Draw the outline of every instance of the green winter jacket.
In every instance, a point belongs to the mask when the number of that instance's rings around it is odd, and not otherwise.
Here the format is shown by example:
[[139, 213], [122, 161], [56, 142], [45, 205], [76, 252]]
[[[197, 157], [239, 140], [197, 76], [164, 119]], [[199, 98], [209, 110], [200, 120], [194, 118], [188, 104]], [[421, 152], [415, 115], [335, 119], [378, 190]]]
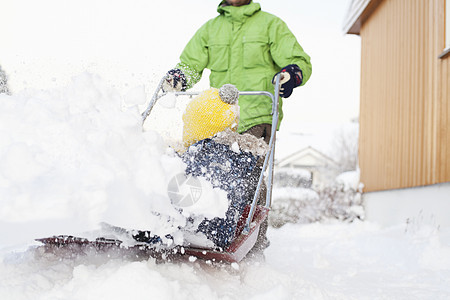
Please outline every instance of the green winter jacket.
[[[259, 2], [237, 7], [223, 5], [226, 1], [222, 1], [217, 10], [220, 15], [204, 24], [195, 34], [186, 46], [180, 57], [180, 62], [177, 66], [186, 74], [189, 88], [199, 81], [204, 68], [211, 69], [210, 82], [211, 87], [220, 88], [223, 84], [232, 83], [241, 91], [251, 91], [262, 90], [274, 93], [274, 88], [271, 82], [274, 75], [284, 67], [290, 64], [297, 64], [303, 72], [303, 80], [302, 85], [306, 83], [311, 74], [310, 58], [303, 50], [292, 33], [280, 18], [262, 11]], [[272, 105], [269, 97], [241, 96], [239, 100], [240, 111], [239, 132], [243, 132], [256, 125], [265, 123], [272, 124]], [[283, 116], [281, 98], [280, 100], [280, 122]]]

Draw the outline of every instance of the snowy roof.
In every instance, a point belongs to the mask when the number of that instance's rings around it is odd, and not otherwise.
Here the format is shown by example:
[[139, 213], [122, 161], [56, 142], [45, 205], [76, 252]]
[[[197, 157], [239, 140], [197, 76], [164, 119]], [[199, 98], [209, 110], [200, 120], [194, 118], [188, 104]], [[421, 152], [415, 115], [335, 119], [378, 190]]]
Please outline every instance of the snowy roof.
[[361, 25], [364, 21], [373, 11], [376, 7], [382, 0], [351, 0], [350, 4], [348, 8], [343, 27], [345, 33], [352, 34], [359, 34], [360, 32]]
[[307, 167], [324, 166], [337, 166], [337, 163], [331, 158], [324, 154], [318, 150], [310, 146], [302, 149], [276, 162], [277, 166], [283, 167], [292, 165], [299, 166]]

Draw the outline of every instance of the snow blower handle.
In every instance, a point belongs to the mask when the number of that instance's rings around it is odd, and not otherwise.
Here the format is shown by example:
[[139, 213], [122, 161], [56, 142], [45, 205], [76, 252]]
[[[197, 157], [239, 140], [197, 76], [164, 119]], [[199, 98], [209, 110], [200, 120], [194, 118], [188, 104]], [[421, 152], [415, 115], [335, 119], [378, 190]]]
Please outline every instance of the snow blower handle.
[[[247, 235], [250, 231], [250, 227], [256, 210], [257, 200], [261, 191], [262, 183], [264, 179], [264, 175], [267, 168], [269, 169], [268, 176], [266, 181], [267, 185], [266, 202], [265, 207], [269, 209], [271, 207], [271, 203], [273, 178], [273, 173], [274, 157], [275, 145], [276, 131], [278, 127], [279, 119], [279, 109], [278, 105], [280, 92], [280, 85], [281, 75], [277, 74], [275, 78], [275, 94], [265, 91], [245, 91], [239, 92], [239, 95], [248, 95], [253, 96], [264, 95], [270, 97], [272, 100], [272, 126], [271, 137], [269, 143], [269, 150], [265, 157], [263, 166], [249, 213], [242, 233]], [[146, 110], [142, 114], [142, 124], [144, 123], [158, 99], [168, 94], [164, 92], [160, 94], [159, 93], [162, 89], [163, 84], [169, 75], [165, 75], [160, 81], [154, 94]], [[177, 96], [180, 95], [187, 95], [191, 96], [200, 94], [197, 92], [174, 92], [173, 94]]]
[[[251, 227], [251, 223], [253, 219], [256, 209], [257, 201], [258, 200], [264, 178], [264, 174], [267, 168], [269, 168], [268, 176], [266, 184], [267, 184], [266, 200], [265, 207], [270, 209], [271, 205], [272, 192], [273, 178], [274, 156], [275, 147], [276, 131], [278, 127], [279, 119], [279, 104], [280, 86], [281, 74], [277, 74], [274, 79], [275, 83], [275, 91], [274, 95], [267, 92], [270, 96], [272, 100], [272, 118], [271, 137], [269, 143], [269, 148], [268, 152], [265, 157], [263, 166], [260, 175], [258, 183], [253, 200], [251, 206], [242, 234], [249, 234]], [[242, 94], [248, 94], [251, 92], [243, 92]]]
[[164, 82], [165, 82], [169, 75], [167, 74], [164, 76], [163, 76], [158, 85], [155, 92], [154, 93], [150, 102], [146, 109], [142, 114], [142, 126], [149, 115], [157, 100], [167, 94], [168, 93], [163, 92], [162, 94], [159, 94], [160, 91], [162, 91], [162, 87]]

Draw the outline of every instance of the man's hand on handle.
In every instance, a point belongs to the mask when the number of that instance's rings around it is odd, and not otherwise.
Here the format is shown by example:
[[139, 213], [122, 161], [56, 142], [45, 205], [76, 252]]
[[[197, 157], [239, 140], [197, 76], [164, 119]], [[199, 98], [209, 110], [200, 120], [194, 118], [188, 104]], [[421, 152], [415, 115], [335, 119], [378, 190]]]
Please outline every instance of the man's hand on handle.
[[275, 84], [275, 79], [278, 74], [281, 74], [280, 83], [280, 96], [284, 98], [288, 98], [292, 93], [293, 89], [301, 85], [303, 79], [302, 72], [298, 66], [294, 64], [285, 67], [273, 77], [272, 83]]
[[165, 92], [174, 92], [185, 91], [187, 86], [187, 82], [186, 77], [180, 69], [172, 69], [167, 72], [167, 77], [164, 81], [162, 85], [162, 90]]

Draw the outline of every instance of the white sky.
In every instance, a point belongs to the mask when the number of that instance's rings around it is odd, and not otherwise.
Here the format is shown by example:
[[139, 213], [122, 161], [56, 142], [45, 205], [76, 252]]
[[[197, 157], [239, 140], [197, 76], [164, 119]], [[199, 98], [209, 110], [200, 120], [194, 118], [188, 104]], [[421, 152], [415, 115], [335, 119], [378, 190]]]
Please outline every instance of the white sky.
[[[57, 87], [67, 84], [71, 77], [86, 71], [98, 74], [123, 94], [137, 86], [145, 85], [150, 95], [164, 73], [178, 62], [178, 58], [185, 45], [199, 27], [209, 19], [217, 15], [216, 8], [220, 0], [169, 0], [163, 1], [133, 0], [0, 0], [0, 24], [2, 35], [0, 42], [0, 64], [9, 76], [10, 87], [14, 93], [26, 89], [45, 89]], [[345, 122], [359, 115], [360, 38], [356, 36], [343, 35], [342, 26], [350, 0], [260, 0], [261, 8], [283, 19], [296, 36], [303, 48], [312, 58], [313, 74], [306, 86], [297, 89], [291, 97], [285, 101], [285, 118], [283, 126], [295, 130], [297, 122]], [[209, 87], [206, 74], [195, 90]]]

